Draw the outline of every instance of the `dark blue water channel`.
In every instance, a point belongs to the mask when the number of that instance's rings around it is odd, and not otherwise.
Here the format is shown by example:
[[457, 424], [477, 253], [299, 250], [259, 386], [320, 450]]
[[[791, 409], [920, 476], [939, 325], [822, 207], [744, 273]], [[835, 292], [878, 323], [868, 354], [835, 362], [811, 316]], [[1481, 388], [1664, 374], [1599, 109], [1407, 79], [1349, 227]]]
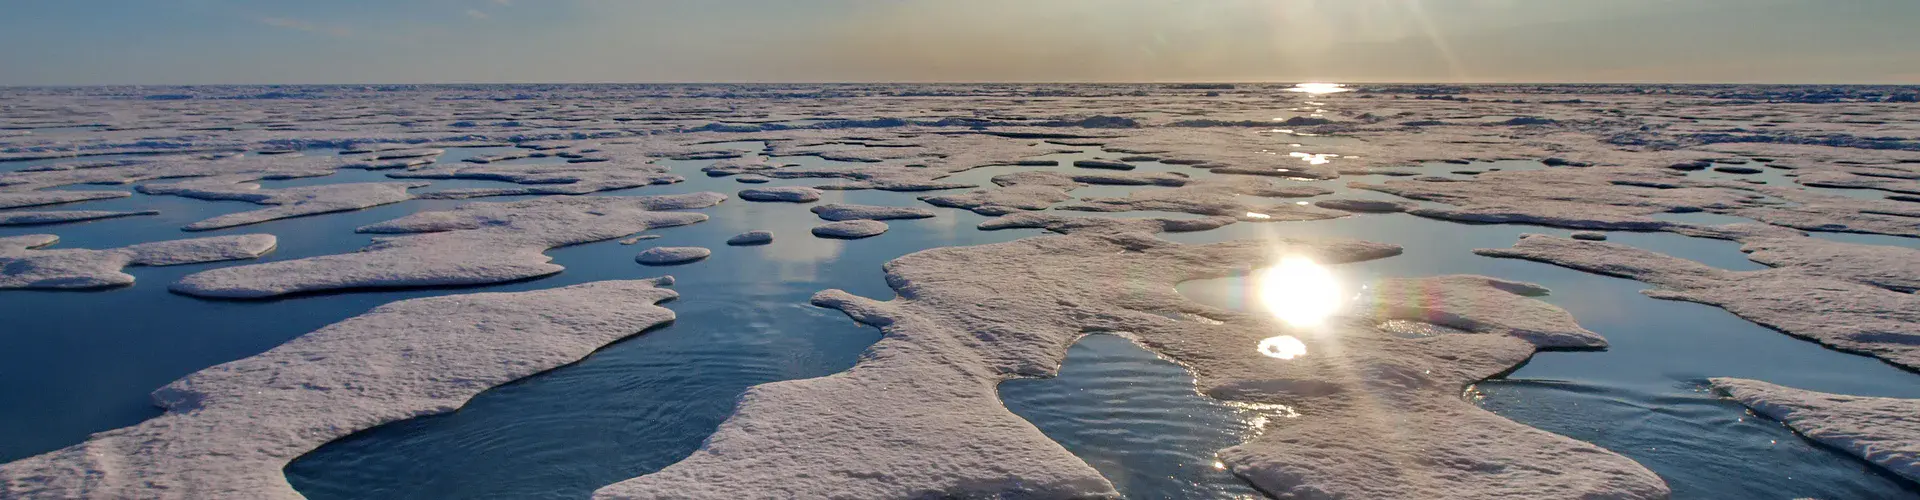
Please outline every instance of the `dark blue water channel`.
[[[567, 271], [545, 278], [485, 287], [311, 295], [272, 301], [210, 301], [169, 294], [164, 286], [186, 274], [234, 263], [131, 269], [137, 286], [101, 292], [0, 292], [0, 317], [9, 318], [0, 338], [0, 462], [75, 444], [93, 432], [131, 425], [156, 415], [147, 392], [194, 370], [259, 353], [303, 333], [392, 301], [433, 295], [542, 289], [600, 280], [674, 275], [682, 298], [667, 304], [677, 321], [605, 348], [581, 362], [485, 392], [457, 412], [390, 424], [331, 443], [288, 466], [289, 481], [311, 498], [582, 498], [601, 486], [660, 469], [690, 454], [731, 411], [738, 394], [754, 384], [824, 375], [848, 368], [879, 333], [806, 302], [814, 292], [834, 287], [881, 300], [893, 296], [882, 278], [881, 263], [921, 249], [997, 242], [1043, 234], [1035, 230], [979, 232], [980, 215], [921, 204], [914, 193], [829, 191], [824, 201], [931, 208], [937, 218], [890, 222], [891, 232], [854, 242], [814, 238], [807, 230], [820, 222], [802, 205], [729, 201], [709, 210], [710, 222], [656, 231], [662, 237], [627, 246], [610, 240], [549, 251]], [[1478, 273], [1540, 283], [1555, 289], [1549, 298], [1614, 343], [1607, 352], [1545, 353], [1506, 380], [1480, 384], [1472, 394], [1482, 406], [1528, 424], [1599, 444], [1640, 461], [1666, 478], [1681, 498], [1894, 498], [1915, 496], [1911, 486], [1839, 453], [1817, 447], [1702, 390], [1706, 376], [1740, 376], [1835, 393], [1920, 397], [1914, 376], [1868, 358], [1842, 354], [1753, 325], [1713, 307], [1646, 299], [1641, 284], [1536, 263], [1475, 257], [1471, 249], [1510, 246], [1521, 233], [1566, 231], [1510, 225], [1462, 225], [1399, 215], [1373, 215], [1330, 221], [1237, 225], [1168, 238], [1191, 242], [1274, 236], [1344, 236], [1403, 245], [1406, 255], [1338, 268], [1344, 279], [1357, 283], [1380, 277]], [[1083, 458], [1134, 498], [1258, 496], [1243, 483], [1213, 465], [1213, 452], [1246, 439], [1259, 412], [1206, 399], [1193, 390], [1191, 374], [1120, 337], [1094, 334], [1074, 345], [1058, 378], [1007, 381], [1000, 389], [1008, 407]], [[158, 209], [162, 215], [0, 230], [0, 236], [46, 233], [64, 238], [56, 248], [107, 248], [148, 241], [226, 234], [271, 233], [281, 239], [268, 261], [354, 251], [368, 242], [354, 227], [468, 201], [417, 200], [368, 209], [199, 233], [180, 232], [185, 223], [259, 206], [137, 194], [129, 198], [62, 205], [56, 209]], [[1613, 240], [1731, 269], [1755, 269], [1732, 243], [1662, 234], [1612, 233]], [[714, 191], [730, 194], [748, 185], [700, 174], [707, 161], [664, 161], [689, 181], [600, 194], [622, 196]], [[695, 264], [654, 268], [636, 265], [631, 257], [650, 246], [703, 246], [715, 254]], [[1181, 285], [1190, 298], [1226, 307], [1245, 307], [1243, 280], [1229, 278]], [[330, 177], [263, 182], [268, 187], [393, 180], [378, 172], [346, 170]], [[1126, 155], [1036, 143], [1035, 154], [1064, 161]], [[1455, 170], [1544, 168], [1530, 161], [1426, 166], [1440, 176]], [[776, 241], [761, 247], [728, 247], [722, 241], [748, 230], [770, 230]], [[1384, 194], [1346, 189], [1349, 178], [1311, 183], [1339, 191], [1333, 197], [1392, 198]], [[429, 181], [421, 191], [510, 185], [486, 181]], [[1210, 176], [1202, 169], [1139, 161], [1140, 170]], [[993, 167], [952, 178], [984, 184], [991, 176], [1031, 167]], [[1122, 196], [1136, 187], [1097, 186], [1074, 191], [1075, 196]], [[441, 161], [506, 151], [502, 148], [454, 148]], [[776, 159], [811, 167], [834, 164], [815, 156]], [[757, 151], [760, 143], [725, 143], [713, 147]], [[774, 186], [821, 184], [815, 180], [774, 180]]]

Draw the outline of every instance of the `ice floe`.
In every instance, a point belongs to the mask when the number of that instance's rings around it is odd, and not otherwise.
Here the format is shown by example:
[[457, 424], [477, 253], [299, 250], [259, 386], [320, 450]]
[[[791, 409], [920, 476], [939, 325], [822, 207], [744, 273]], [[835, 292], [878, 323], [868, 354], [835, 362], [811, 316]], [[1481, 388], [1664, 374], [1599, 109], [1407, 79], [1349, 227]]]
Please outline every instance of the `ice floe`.
[[790, 187], [756, 188], [743, 190], [736, 194], [741, 200], [763, 202], [781, 202], [808, 203], [820, 200], [823, 194], [818, 190], [811, 187]]
[[901, 207], [829, 203], [812, 207], [810, 210], [822, 219], [830, 221], [867, 220], [893, 220], [930, 218], [936, 216], [932, 211], [913, 207]]
[[42, 248], [58, 243], [59, 237], [52, 235], [29, 235], [0, 238], [0, 289], [89, 289], [133, 285], [135, 278], [121, 271], [127, 266], [166, 266], [256, 258], [274, 249], [277, 241], [273, 235], [251, 234], [143, 243], [114, 249], [80, 249]]
[[889, 228], [887, 224], [877, 220], [857, 219], [829, 223], [816, 226], [810, 230], [813, 235], [824, 238], [841, 239], [861, 239], [879, 235], [886, 232]]
[[[1226, 467], [1270, 494], [1298, 497], [1405, 498], [1520, 495], [1558, 497], [1664, 498], [1668, 491], [1658, 477], [1633, 462], [1586, 443], [1536, 430], [1487, 413], [1461, 399], [1460, 387], [1511, 369], [1542, 347], [1598, 347], [1605, 341], [1572, 323], [1570, 314], [1526, 296], [1545, 292], [1534, 286], [1479, 277], [1450, 277], [1390, 282], [1333, 335], [1290, 330], [1305, 351], [1281, 360], [1258, 347], [1289, 328], [1270, 318], [1219, 311], [1186, 301], [1172, 287], [1183, 281], [1234, 274], [1289, 256], [1327, 263], [1369, 260], [1399, 253], [1394, 246], [1343, 240], [1174, 245], [1140, 233], [1097, 232], [919, 252], [888, 263], [888, 281], [901, 296], [885, 303], [830, 289], [813, 300], [883, 330], [884, 336], [853, 369], [826, 377], [760, 385], [741, 398], [736, 413], [692, 456], [658, 472], [603, 488], [598, 498], [789, 496], [1097, 497], [1117, 494], [1106, 479], [1000, 405], [994, 387], [1007, 377], [1051, 375], [1076, 337], [1091, 332], [1127, 332], [1142, 344], [1195, 369], [1201, 392], [1220, 399], [1281, 409], [1260, 437], [1220, 453]], [[1379, 321], [1413, 318], [1472, 333], [1414, 339], [1373, 329]], [[1202, 314], [1222, 321], [1181, 321], [1162, 313]]]
[[750, 246], [770, 244], [773, 240], [773, 236], [771, 232], [760, 230], [756, 230], [740, 234], [730, 238], [726, 242], [727, 245], [734, 246]]
[[713, 254], [710, 249], [699, 247], [655, 247], [642, 252], [636, 256], [636, 261], [641, 264], [652, 266], [662, 266], [682, 264], [702, 260]]
[[677, 296], [650, 280], [597, 282], [532, 292], [453, 295], [395, 302], [312, 332], [266, 352], [196, 372], [152, 393], [165, 413], [134, 426], [94, 434], [83, 443], [0, 466], [0, 498], [226, 498], [303, 499], [289, 484], [283, 470], [290, 461], [332, 440], [391, 422], [456, 410], [482, 391], [580, 360], [601, 347], [673, 320], [675, 313], [654, 304]]
[[155, 215], [160, 212], [151, 210], [141, 211], [95, 211], [77, 210], [75, 211], [22, 211], [0, 212], [0, 226], [42, 225], [95, 220], [124, 217], [150, 215]]
[[564, 270], [543, 253], [550, 248], [619, 238], [653, 228], [693, 224], [709, 219], [705, 214], [673, 211], [711, 207], [725, 198], [716, 192], [691, 194], [632, 197], [548, 197], [507, 203], [470, 203], [452, 210], [421, 213], [359, 228], [364, 233], [403, 235], [375, 238], [373, 244], [357, 252], [218, 269], [188, 275], [170, 286], [173, 291], [194, 296], [224, 298], [262, 298], [296, 293], [351, 289], [478, 285], [544, 276]]
[[[1817, 267], [1788, 266], [1756, 271], [1730, 271], [1617, 243], [1577, 240], [1537, 234], [1524, 236], [1512, 249], [1476, 249], [1481, 255], [1532, 260], [1588, 272], [1637, 280], [1657, 286], [1643, 293], [1654, 298], [1695, 302], [1716, 306], [1748, 320], [1841, 350], [1870, 355], [1909, 369], [1920, 369], [1920, 295], [1898, 292], [1853, 279], [1880, 279], [1888, 276], [1868, 269], [1828, 265]], [[1886, 252], [1906, 250], [1898, 247], [1827, 249], [1819, 251], [1852, 252], [1879, 258]], [[1815, 243], [1813, 249], [1827, 246]]]
[[424, 183], [359, 183], [331, 184], [280, 189], [262, 189], [253, 176], [231, 177], [215, 176], [168, 183], [142, 184], [137, 190], [149, 195], [170, 195], [207, 200], [234, 200], [270, 206], [265, 209], [227, 214], [189, 224], [182, 229], [193, 231], [221, 229], [288, 218], [355, 210], [405, 201], [414, 198], [407, 190], [428, 185]]
[[1761, 381], [1716, 377], [1710, 381], [1714, 387], [1759, 414], [1785, 424], [1803, 436], [1875, 464], [1909, 480], [1920, 481], [1920, 418], [1920, 400], [1828, 394], [1779, 386]]

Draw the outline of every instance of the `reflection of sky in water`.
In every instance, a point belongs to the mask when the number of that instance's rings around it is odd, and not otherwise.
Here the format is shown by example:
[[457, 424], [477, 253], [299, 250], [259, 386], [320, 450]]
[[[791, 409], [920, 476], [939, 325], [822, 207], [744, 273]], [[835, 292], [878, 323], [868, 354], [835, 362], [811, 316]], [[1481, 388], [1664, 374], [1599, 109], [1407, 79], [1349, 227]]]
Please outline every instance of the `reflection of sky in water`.
[[1007, 407], [1102, 473], [1128, 498], [1264, 498], [1254, 489], [1217, 465], [1216, 451], [1239, 444], [1260, 430], [1271, 416], [1283, 418], [1292, 414], [1290, 409], [1279, 405], [1234, 405], [1202, 396], [1195, 391], [1193, 374], [1185, 368], [1135, 344], [1119, 334], [1095, 334], [1082, 337], [1069, 350], [1057, 377], [1040, 379], [1014, 379], [1001, 384], [998, 392]]
[[[654, 245], [708, 246], [715, 257], [669, 271], [681, 279], [677, 324], [617, 345], [581, 363], [483, 394], [461, 413], [401, 423], [343, 440], [295, 463], [289, 478], [315, 498], [444, 494], [573, 495], [671, 463], [693, 449], [751, 384], [831, 373], [847, 367], [878, 333], [804, 304], [811, 292], [835, 287], [882, 300], [892, 296], [879, 265], [920, 248], [1000, 242], [1040, 234], [1039, 230], [976, 231], [984, 216], [936, 207], [937, 218], [888, 222], [894, 229], [876, 238], [851, 242], [813, 238], [807, 230], [821, 222], [801, 204], [732, 201], [711, 209], [709, 222], [658, 231], [663, 237], [628, 247], [609, 241], [549, 251], [568, 271], [540, 280], [466, 289], [338, 294], [254, 303], [209, 302], [168, 294], [163, 285], [191, 272], [232, 264], [130, 269], [141, 285], [104, 293], [8, 293], [0, 309], [21, 331], [61, 333], [0, 337], [0, 461], [44, 450], [152, 416], [145, 393], [187, 372], [261, 351], [291, 337], [393, 300], [442, 294], [540, 289], [602, 279], [647, 277], [662, 272], [633, 265], [631, 256]], [[1343, 286], [1382, 277], [1474, 273], [1542, 283], [1555, 290], [1549, 298], [1614, 343], [1608, 352], [1542, 353], [1505, 383], [1485, 384], [1486, 406], [1530, 424], [1595, 442], [1648, 464], [1682, 491], [1701, 498], [1777, 495], [1878, 499], [1912, 493], [1831, 451], [1806, 446], [1778, 425], [1753, 424], [1737, 407], [1699, 395], [1691, 382], [1709, 376], [1744, 376], [1823, 391], [1920, 398], [1907, 374], [1867, 358], [1834, 352], [1751, 324], [1709, 306], [1651, 300], [1637, 292], [1650, 286], [1535, 263], [1478, 257], [1471, 249], [1510, 246], [1521, 233], [1569, 233], [1540, 227], [1458, 225], [1387, 213], [1327, 221], [1232, 225], [1218, 230], [1164, 236], [1186, 242], [1280, 236], [1338, 236], [1401, 244], [1406, 256], [1333, 267], [1284, 259], [1249, 278], [1181, 284], [1180, 290], [1197, 301], [1269, 313], [1304, 331], [1340, 310]], [[369, 241], [351, 228], [420, 211], [519, 199], [416, 200], [370, 209], [201, 233], [178, 231], [186, 223], [259, 205], [138, 195], [61, 206], [56, 209], [161, 209], [162, 216], [0, 230], [0, 235], [59, 233], [62, 248], [107, 248], [145, 241], [264, 232], [282, 238], [270, 261], [352, 251]], [[1612, 240], [1731, 269], [1756, 269], [1731, 243], [1659, 233], [1612, 232]], [[663, 161], [689, 181], [601, 194], [615, 197], [715, 190], [730, 195], [749, 185], [699, 172], [709, 161]], [[1021, 413], [1078, 453], [1102, 446], [1139, 453], [1140, 443], [1057, 435], [1080, 420], [1050, 421]], [[824, 202], [927, 207], [909, 193], [828, 191]], [[270, 187], [387, 180], [382, 173], [347, 170], [325, 178], [265, 182]], [[1274, 336], [1254, 347], [1281, 360], [1308, 354], [1299, 336]], [[1384, 176], [1351, 176], [1310, 183], [1338, 191], [1333, 197], [1397, 199], [1389, 195], [1345, 188], [1345, 182], [1390, 180]], [[992, 176], [1022, 170], [1075, 171], [1064, 166], [978, 168], [949, 178], [986, 185]], [[724, 238], [750, 230], [773, 230], [776, 243], [762, 247], [726, 247]], [[1532, 162], [1467, 165], [1433, 164], [1415, 168], [1441, 176], [1454, 169], [1541, 168]], [[1067, 394], [1059, 400], [1063, 412], [1081, 416], [1107, 411], [1102, 403]], [[1064, 161], [1125, 155], [1041, 143], [1035, 154], [1067, 148], [1081, 152], [1041, 157]], [[1138, 172], [1178, 172], [1206, 178], [1204, 169], [1137, 161]], [[1124, 196], [1140, 186], [1094, 186], [1073, 190], [1075, 196]], [[430, 189], [509, 186], [495, 181], [430, 181]], [[1817, 237], [1911, 244], [1919, 239], [1821, 233]], [[709, 144], [714, 150], [762, 151], [763, 142]], [[453, 148], [442, 162], [506, 149]], [[1177, 476], [1141, 463], [1121, 468], [1130, 474]], [[831, 166], [817, 157], [782, 157], [779, 162]], [[814, 185], [833, 181], [798, 178], [767, 185]], [[0, 162], [0, 171], [57, 162]], [[1093, 371], [1112, 367], [1093, 357], [1078, 357]], [[1192, 391], [1155, 378], [1152, 388]], [[1082, 216], [1135, 217], [1161, 214], [1131, 212]], [[1291, 135], [1274, 139], [1310, 145], [1309, 138]]]

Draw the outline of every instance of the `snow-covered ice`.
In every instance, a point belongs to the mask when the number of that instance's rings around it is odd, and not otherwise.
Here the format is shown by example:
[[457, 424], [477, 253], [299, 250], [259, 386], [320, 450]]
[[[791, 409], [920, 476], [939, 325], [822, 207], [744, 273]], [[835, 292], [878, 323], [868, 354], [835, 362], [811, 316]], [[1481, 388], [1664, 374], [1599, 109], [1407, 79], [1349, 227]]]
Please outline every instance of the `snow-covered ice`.
[[30, 235], [0, 238], [0, 289], [88, 289], [133, 285], [135, 278], [120, 271], [127, 266], [165, 266], [257, 258], [275, 248], [277, 239], [273, 235], [251, 234], [144, 243], [115, 249], [78, 249], [44, 248], [59, 242], [55, 235]]
[[822, 219], [835, 222], [853, 220], [892, 220], [930, 218], [936, 216], [932, 211], [913, 207], [899, 207], [829, 203], [812, 207], [810, 210]]
[[[1651, 297], [1715, 305], [1743, 318], [1838, 349], [1870, 355], [1910, 369], [1920, 369], [1920, 295], [1886, 289], [1870, 283], [1888, 277], [1879, 270], [1829, 262], [1819, 267], [1789, 265], [1760, 271], [1730, 271], [1617, 243], [1577, 240], [1537, 234], [1524, 236], [1513, 248], [1476, 250], [1486, 256], [1533, 260], [1594, 273], [1637, 280], [1657, 286], [1643, 293]], [[1906, 255], [1913, 251], [1898, 247], [1853, 245], [1845, 248], [1874, 259], [1883, 259], [1882, 255]], [[1906, 262], [1892, 272], [1913, 267]], [[1868, 267], [1881, 260], [1870, 260], [1861, 263]], [[1837, 244], [1812, 244], [1813, 249]]]
[[[1537, 347], [1603, 347], [1600, 337], [1577, 326], [1565, 311], [1524, 296], [1546, 292], [1534, 286], [1480, 277], [1450, 277], [1382, 283], [1371, 313], [1342, 324], [1338, 335], [1325, 338], [1299, 333], [1305, 354], [1280, 360], [1256, 348], [1277, 329], [1274, 319], [1220, 311], [1187, 301], [1173, 290], [1178, 282], [1237, 273], [1287, 255], [1334, 263], [1384, 258], [1400, 252], [1394, 246], [1344, 240], [1175, 245], [1141, 233], [1099, 232], [918, 252], [887, 264], [888, 280], [901, 297], [883, 303], [833, 289], [816, 295], [813, 302], [882, 329], [885, 335], [854, 368], [832, 376], [757, 386], [741, 399], [736, 413], [692, 456], [663, 470], [599, 490], [598, 498], [793, 496], [1089, 497], [1115, 495], [1110, 482], [1000, 405], [994, 387], [1007, 377], [1051, 375], [1075, 339], [1088, 332], [1128, 332], [1143, 344], [1195, 369], [1201, 393], [1230, 401], [1284, 406], [1264, 435], [1220, 453], [1227, 466], [1266, 492], [1303, 497], [1410, 498], [1534, 495], [1548, 497], [1663, 498], [1667, 490], [1658, 477], [1633, 462], [1594, 446], [1507, 421], [1459, 399], [1459, 387], [1500, 373], [1526, 360]], [[1473, 332], [1409, 340], [1373, 329], [1379, 321], [1411, 318]], [[1219, 321], [1180, 321], [1157, 313], [1196, 313]], [[978, 271], [985, 268], [1007, 269], [1018, 278]], [[1422, 459], [1435, 454], [1457, 458], [1445, 461]]]
[[773, 236], [771, 232], [760, 230], [756, 230], [739, 234], [728, 239], [725, 244], [732, 246], [749, 246], [770, 244], [773, 240]]
[[[999, 406], [992, 384], [1009, 377], [1049, 375], [1073, 337], [1095, 331], [1123, 331], [1191, 368], [1206, 396], [1265, 407], [1274, 422], [1248, 442], [1220, 453], [1223, 467], [1280, 497], [1661, 497], [1661, 479], [1616, 454], [1511, 422], [1461, 401], [1459, 388], [1505, 372], [1539, 349], [1593, 349], [1607, 344], [1523, 283], [1424, 268], [1429, 278], [1376, 280], [1364, 295], [1369, 304], [1325, 325], [1335, 336], [1290, 333], [1306, 355], [1283, 361], [1256, 348], [1285, 324], [1189, 303], [1170, 291], [1180, 281], [1238, 274], [1271, 262], [1271, 245], [1173, 245], [1144, 235], [1252, 224], [1284, 241], [1299, 227], [1356, 229], [1388, 218], [1425, 224], [1526, 224], [1573, 230], [1480, 252], [1648, 282], [1652, 297], [1700, 302], [1826, 346], [1920, 369], [1920, 267], [1920, 128], [1900, 87], [1356, 85], [1337, 95], [1297, 95], [1283, 86], [1238, 85], [1227, 91], [1147, 85], [945, 85], [254, 87], [7, 89], [0, 143], [0, 225], [71, 222], [46, 229], [85, 242], [88, 233], [175, 219], [177, 207], [231, 199], [260, 205], [187, 225], [205, 231], [299, 216], [366, 224], [370, 212], [419, 213], [359, 228], [378, 237], [362, 251], [194, 270], [171, 289], [200, 297], [261, 298], [310, 292], [498, 284], [559, 273], [547, 249], [603, 241], [637, 244], [649, 229], [700, 222], [722, 194], [644, 195], [731, 176], [742, 200], [814, 203], [821, 237], [867, 237], [887, 231], [883, 220], [928, 218], [943, 212], [871, 201], [874, 194], [977, 212], [901, 225], [942, 228], [964, 243], [973, 230], [1042, 229], [1054, 235], [994, 245], [930, 250], [900, 258], [885, 269], [901, 297], [881, 303], [829, 291], [816, 300], [887, 331], [856, 368], [833, 376], [759, 386], [700, 453], [657, 473], [604, 489], [602, 496], [1108, 496], [1124, 490]], [[204, 424], [188, 406], [102, 439], [166, 430], [144, 445], [182, 455], [121, 448], [95, 465], [8, 465], [5, 496], [142, 496], [130, 486], [151, 480], [182, 496], [291, 496], [278, 471], [292, 455], [402, 414], [341, 416], [360, 399], [279, 421]], [[253, 258], [274, 249], [271, 235], [103, 244], [104, 250], [61, 249], [55, 236], [14, 232], [0, 238], [0, 288], [96, 288], [132, 283], [121, 267]], [[1699, 239], [1771, 269], [1729, 271], [1617, 243]], [[1884, 431], [1899, 425], [1798, 410], [1788, 425], [1884, 465], [1890, 462], [1809, 428]], [[1387, 244], [1296, 240], [1281, 246], [1329, 264], [1391, 255]], [[1842, 399], [1717, 380], [1724, 390], [1808, 409]], [[260, 456], [216, 487], [139, 467], [216, 467]], [[303, 425], [328, 418], [321, 432], [247, 435], [282, 440], [220, 449], [259, 426]], [[764, 221], [723, 221], [718, 233], [672, 245], [708, 245], [747, 229], [787, 230]], [[379, 356], [425, 345], [453, 348], [419, 331], [366, 349]], [[552, 353], [500, 352], [489, 369], [517, 370]], [[92, 483], [11, 482], [34, 466]], [[1444, 334], [1388, 335], [1388, 322], [1417, 322]], [[491, 377], [433, 397], [463, 397], [496, 383]], [[551, 196], [453, 207], [450, 199]], [[766, 242], [772, 233], [755, 230], [725, 243]], [[598, 300], [602, 294], [555, 293], [551, 300]], [[284, 234], [290, 250], [308, 248], [307, 235]], [[1161, 313], [1195, 315], [1220, 324], [1173, 320]], [[795, 240], [754, 252], [781, 256]], [[443, 400], [411, 412], [451, 410]], [[907, 244], [883, 238], [868, 249]]]
[[886, 232], [889, 228], [887, 224], [881, 221], [865, 219], [857, 219], [829, 223], [816, 226], [811, 229], [813, 235], [824, 238], [845, 239], [861, 239], [879, 235]]
[[641, 264], [652, 266], [664, 266], [688, 263], [704, 259], [712, 254], [710, 249], [699, 247], [656, 247], [644, 251], [636, 256], [636, 261]]
[[806, 187], [777, 187], [773, 188], [756, 188], [743, 190], [736, 194], [741, 200], [761, 202], [779, 202], [810, 203], [821, 199], [822, 193], [817, 189]]
[[123, 217], [149, 215], [154, 215], [160, 212], [151, 210], [141, 211], [110, 211], [88, 210], [75, 210], [71, 211], [20, 211], [0, 212], [0, 226], [42, 225], [105, 219]]
[[1920, 417], [1920, 400], [1828, 394], [1785, 387], [1754, 380], [1726, 378], [1711, 379], [1712, 386], [1763, 416], [1784, 423], [1808, 438], [1873, 463], [1910, 480], [1920, 481]]
[[693, 212], [667, 211], [706, 208], [721, 202], [725, 196], [715, 193], [634, 197], [549, 197], [506, 203], [470, 203], [453, 210], [421, 213], [359, 228], [359, 232], [404, 235], [375, 238], [373, 244], [358, 252], [211, 270], [189, 275], [170, 286], [173, 291], [195, 296], [225, 298], [259, 298], [298, 293], [348, 289], [473, 285], [496, 283], [553, 274], [564, 270], [543, 253], [553, 247], [614, 239], [655, 228], [685, 225], [706, 221], [709, 216]]
[[166, 183], [141, 185], [138, 191], [152, 195], [172, 195], [207, 200], [233, 200], [271, 206], [265, 209], [228, 214], [189, 224], [183, 228], [190, 231], [221, 229], [295, 217], [354, 210], [411, 200], [409, 189], [428, 185], [424, 183], [361, 183], [335, 184], [279, 189], [262, 189], [253, 176], [227, 177], [216, 176]]
[[138, 425], [94, 434], [86, 442], [0, 466], [0, 498], [220, 498], [303, 499], [288, 483], [283, 470], [290, 461], [336, 438], [394, 421], [453, 411], [482, 391], [576, 361], [606, 345], [675, 319], [673, 311], [654, 305], [677, 295], [649, 280], [599, 282], [532, 292], [468, 294], [398, 301], [307, 334], [264, 353], [195, 372], [153, 393], [153, 400], [167, 412]]

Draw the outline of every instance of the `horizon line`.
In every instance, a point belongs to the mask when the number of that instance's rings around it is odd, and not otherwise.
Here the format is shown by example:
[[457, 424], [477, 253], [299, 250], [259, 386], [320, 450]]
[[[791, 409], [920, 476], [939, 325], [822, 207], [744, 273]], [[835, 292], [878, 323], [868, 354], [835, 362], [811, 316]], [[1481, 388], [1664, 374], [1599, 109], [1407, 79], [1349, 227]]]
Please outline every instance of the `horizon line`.
[[457, 86], [484, 85], [803, 85], [1132, 85], [1179, 85], [1202, 84], [1259, 85], [1293, 85], [1305, 83], [1330, 83], [1349, 86], [1358, 85], [1452, 85], [1475, 86], [1509, 85], [1526, 86], [1575, 85], [1646, 86], [1859, 86], [1920, 87], [1920, 83], [1860, 82], [1733, 82], [1687, 81], [1658, 82], [1652, 81], [1536, 81], [1532, 82], [1514, 81], [1407, 81], [1373, 80], [1344, 81], [1332, 80], [1183, 80], [1161, 81], [1031, 81], [638, 81], [616, 82], [612, 81], [494, 82], [475, 81], [417, 82], [263, 83], [110, 83], [88, 84], [0, 84], [2, 89], [49, 88], [170, 87], [257, 87], [290, 86]]

